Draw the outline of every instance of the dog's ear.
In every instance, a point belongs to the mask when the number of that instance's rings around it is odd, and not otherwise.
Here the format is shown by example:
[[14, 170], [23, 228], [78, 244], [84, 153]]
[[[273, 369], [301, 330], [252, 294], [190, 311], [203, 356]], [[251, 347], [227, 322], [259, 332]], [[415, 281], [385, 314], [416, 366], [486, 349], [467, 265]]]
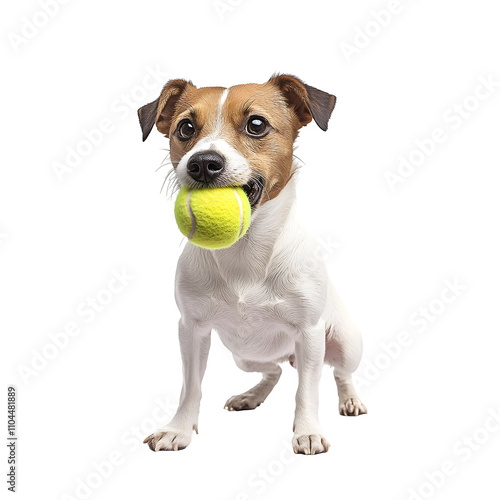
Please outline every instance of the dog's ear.
[[294, 111], [298, 119], [301, 126], [305, 126], [313, 119], [322, 130], [326, 131], [328, 127], [328, 122], [336, 102], [336, 97], [328, 93], [306, 84], [298, 78], [292, 75], [273, 75], [269, 81], [278, 87], [290, 106]]
[[161, 133], [168, 135], [170, 129], [172, 117], [177, 103], [179, 99], [188, 86], [195, 87], [192, 83], [182, 79], [170, 80], [164, 87], [159, 97], [154, 101], [140, 108], [138, 111], [139, 120], [143, 134], [143, 141], [146, 140], [155, 124]]

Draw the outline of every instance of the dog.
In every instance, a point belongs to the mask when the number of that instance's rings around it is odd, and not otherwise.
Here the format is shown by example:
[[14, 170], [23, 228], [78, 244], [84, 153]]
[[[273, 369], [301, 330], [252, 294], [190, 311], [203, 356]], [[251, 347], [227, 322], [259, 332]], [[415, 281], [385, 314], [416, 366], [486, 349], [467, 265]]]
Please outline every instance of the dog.
[[223, 343], [232, 353], [237, 366], [245, 372], [260, 372], [263, 380], [247, 391], [228, 399], [224, 407], [234, 411], [255, 409], [264, 402], [280, 378], [282, 362], [288, 361], [299, 371], [292, 445], [294, 452], [309, 455], [327, 452], [330, 444], [323, 434], [318, 418], [319, 382], [324, 363], [334, 367], [341, 416], [357, 416], [368, 412], [353, 387], [352, 374], [359, 365], [362, 352], [362, 337], [327, 277], [323, 262], [314, 256], [317, 246], [298, 223], [295, 203], [297, 165], [293, 155], [294, 143], [300, 128], [313, 121], [325, 132], [337, 97], [308, 85], [293, 75], [276, 74], [263, 84], [197, 88], [190, 81], [175, 79], [166, 83], [158, 99], [140, 108], [138, 112], [144, 142], [155, 125], [170, 141], [170, 155], [177, 186], [206, 187], [241, 186], [247, 194], [252, 212], [250, 226], [245, 236], [226, 249], [208, 250], [187, 242], [178, 262], [175, 283], [175, 299], [180, 312], [179, 335], [183, 368], [183, 384], [178, 409], [171, 421], [143, 440], [153, 451], [185, 449], [190, 443], [194, 429], [197, 434], [202, 381], [210, 348], [211, 331], [215, 330]]

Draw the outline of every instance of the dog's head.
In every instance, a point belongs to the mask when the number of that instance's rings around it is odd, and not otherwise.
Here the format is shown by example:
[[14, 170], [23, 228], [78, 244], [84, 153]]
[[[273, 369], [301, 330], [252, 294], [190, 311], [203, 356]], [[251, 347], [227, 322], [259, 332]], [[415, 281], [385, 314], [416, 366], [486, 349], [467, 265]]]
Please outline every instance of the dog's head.
[[326, 130], [336, 100], [334, 96], [310, 86], [292, 75], [276, 75], [264, 84], [251, 84], [239, 85], [228, 88], [216, 87], [196, 88], [192, 83], [185, 80], [171, 80], [164, 87], [159, 98], [137, 110], [145, 141], [154, 126], [170, 140], [170, 156], [179, 184], [200, 187], [242, 186], [249, 198], [252, 209], [277, 196], [293, 175], [293, 144], [301, 127], [314, 120], [322, 130]]

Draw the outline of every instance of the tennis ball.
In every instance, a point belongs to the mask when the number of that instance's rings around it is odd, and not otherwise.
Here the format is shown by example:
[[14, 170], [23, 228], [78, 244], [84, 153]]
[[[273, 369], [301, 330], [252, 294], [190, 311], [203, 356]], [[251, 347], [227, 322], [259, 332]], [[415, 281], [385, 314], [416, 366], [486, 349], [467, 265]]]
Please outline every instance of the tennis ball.
[[217, 249], [229, 247], [245, 234], [250, 222], [251, 210], [249, 201], [243, 189], [239, 187], [228, 187], [195, 189], [184, 186], [180, 190], [175, 203], [175, 218], [181, 233], [188, 237], [189, 241], [201, 247], [212, 249]]

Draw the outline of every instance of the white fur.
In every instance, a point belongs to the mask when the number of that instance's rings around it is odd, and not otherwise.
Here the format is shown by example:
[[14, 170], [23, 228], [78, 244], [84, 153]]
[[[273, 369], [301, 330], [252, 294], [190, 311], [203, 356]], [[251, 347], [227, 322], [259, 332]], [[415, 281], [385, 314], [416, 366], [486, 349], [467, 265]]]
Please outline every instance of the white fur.
[[221, 97], [218, 105], [218, 109], [216, 121], [214, 130], [213, 135], [217, 136], [220, 135], [222, 129], [223, 123], [223, 107], [229, 93], [229, 88], [226, 88], [223, 93]]
[[242, 155], [224, 139], [211, 134], [210, 136], [199, 140], [195, 146], [186, 154], [183, 157], [178, 164], [176, 170], [177, 177], [181, 185], [193, 185], [193, 180], [189, 175], [187, 171], [187, 165], [191, 156], [199, 152], [210, 150], [218, 152], [221, 156], [225, 157], [226, 165], [224, 172], [216, 178], [218, 185], [244, 185], [250, 181], [252, 174], [251, 168], [245, 157]]
[[[187, 242], [178, 264], [175, 283], [175, 298], [181, 314], [179, 332], [184, 378], [179, 407], [172, 421], [166, 426], [159, 429], [145, 440], [154, 451], [183, 449], [190, 443], [193, 429], [197, 431], [202, 379], [206, 366], [212, 329], [217, 331], [224, 345], [232, 352], [237, 365], [244, 371], [262, 371], [262, 381], [246, 392], [228, 399], [226, 406], [229, 410], [252, 409], [264, 402], [281, 375], [279, 363], [289, 360], [297, 368], [299, 377], [294, 424], [293, 448], [296, 453], [313, 454], [328, 451], [329, 444], [322, 433], [318, 418], [319, 382], [324, 362], [334, 366], [339, 398], [339, 412], [344, 415], [367, 413], [352, 384], [351, 375], [359, 363], [362, 350], [361, 336], [328, 280], [323, 262], [317, 257], [316, 244], [299, 223], [295, 204], [295, 176], [292, 179], [275, 199], [268, 201], [254, 211], [248, 232], [230, 248], [219, 250], [207, 250]], [[251, 165], [224, 140], [212, 134], [199, 142], [178, 164], [177, 173], [181, 185], [190, 183], [186, 171], [187, 159], [198, 150], [215, 149], [226, 158], [226, 166], [233, 183], [245, 184], [251, 176]], [[218, 109], [222, 114], [223, 97]]]

